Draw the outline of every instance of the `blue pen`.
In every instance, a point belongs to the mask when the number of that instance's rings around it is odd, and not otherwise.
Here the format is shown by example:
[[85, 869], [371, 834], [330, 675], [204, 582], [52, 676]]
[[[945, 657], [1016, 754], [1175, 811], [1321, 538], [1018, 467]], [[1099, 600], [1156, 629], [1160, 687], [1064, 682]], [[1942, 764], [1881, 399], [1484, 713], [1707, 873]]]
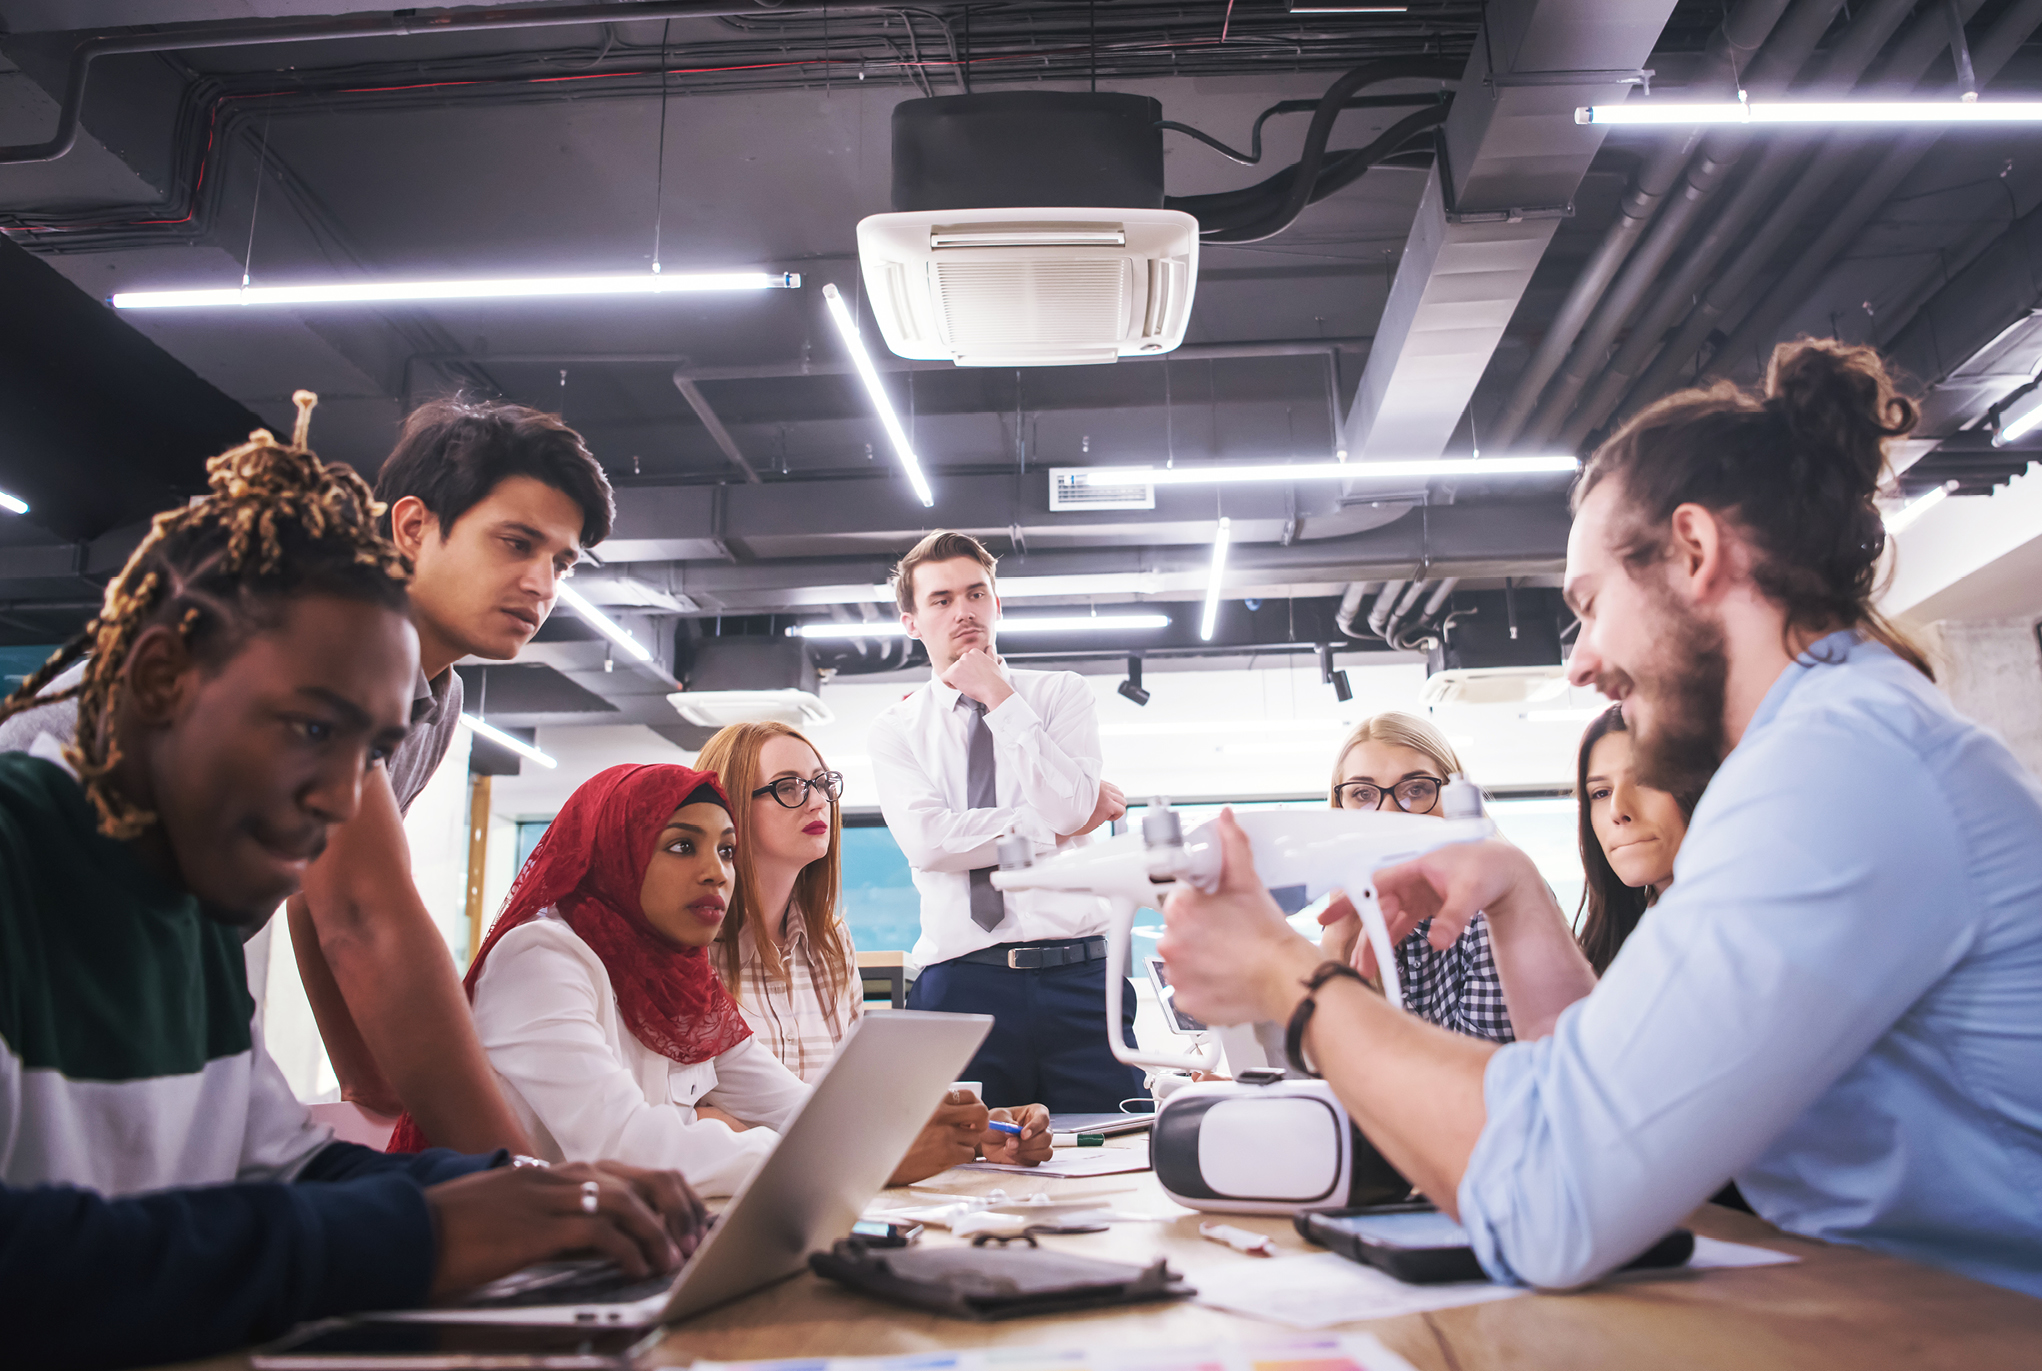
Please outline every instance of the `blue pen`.
[[997, 1121], [992, 1121], [987, 1125], [991, 1130], [1017, 1137], [1023, 1135], [1023, 1128], [1018, 1125]]

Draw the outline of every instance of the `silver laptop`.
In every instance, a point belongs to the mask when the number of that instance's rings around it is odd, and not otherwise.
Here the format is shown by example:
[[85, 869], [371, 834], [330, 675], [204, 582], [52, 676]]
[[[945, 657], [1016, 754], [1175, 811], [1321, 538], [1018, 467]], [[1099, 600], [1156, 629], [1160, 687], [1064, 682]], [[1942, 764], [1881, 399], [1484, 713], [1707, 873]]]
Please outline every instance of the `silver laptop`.
[[868, 1010], [843, 1039], [835, 1060], [786, 1129], [775, 1149], [724, 1210], [708, 1238], [676, 1273], [626, 1283], [606, 1261], [540, 1263], [485, 1287], [460, 1306], [372, 1316], [410, 1321], [630, 1327], [672, 1322], [737, 1298], [804, 1269], [809, 1254], [842, 1239], [909, 1149], [948, 1086], [966, 1067], [994, 1022], [990, 1015]]

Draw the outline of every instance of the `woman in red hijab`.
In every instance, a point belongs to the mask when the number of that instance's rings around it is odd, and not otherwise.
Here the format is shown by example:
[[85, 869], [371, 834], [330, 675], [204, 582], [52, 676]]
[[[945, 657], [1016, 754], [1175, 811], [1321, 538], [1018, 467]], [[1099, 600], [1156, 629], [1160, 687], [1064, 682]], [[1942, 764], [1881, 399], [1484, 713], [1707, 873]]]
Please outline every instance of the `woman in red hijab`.
[[[604, 1157], [679, 1170], [705, 1196], [731, 1195], [771, 1149], [809, 1089], [754, 1037], [706, 955], [722, 924], [733, 874], [735, 836], [727, 799], [714, 774], [672, 765], [626, 765], [601, 772], [573, 793], [529, 858], [466, 978], [478, 1033], [511, 1107], [548, 1161]], [[961, 1136], [976, 1141], [987, 1120], [982, 1106], [955, 1121]]]

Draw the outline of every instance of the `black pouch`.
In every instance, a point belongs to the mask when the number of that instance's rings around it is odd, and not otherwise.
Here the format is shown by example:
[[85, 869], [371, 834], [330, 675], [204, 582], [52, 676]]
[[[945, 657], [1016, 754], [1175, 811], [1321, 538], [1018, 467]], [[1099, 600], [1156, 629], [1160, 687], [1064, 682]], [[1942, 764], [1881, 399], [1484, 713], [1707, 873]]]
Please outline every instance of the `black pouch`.
[[831, 1251], [810, 1254], [810, 1266], [820, 1275], [879, 1298], [948, 1315], [983, 1321], [1181, 1298], [1196, 1293], [1161, 1260], [1147, 1267], [1074, 1256], [1033, 1247], [947, 1247], [874, 1250], [855, 1240], [839, 1241]]

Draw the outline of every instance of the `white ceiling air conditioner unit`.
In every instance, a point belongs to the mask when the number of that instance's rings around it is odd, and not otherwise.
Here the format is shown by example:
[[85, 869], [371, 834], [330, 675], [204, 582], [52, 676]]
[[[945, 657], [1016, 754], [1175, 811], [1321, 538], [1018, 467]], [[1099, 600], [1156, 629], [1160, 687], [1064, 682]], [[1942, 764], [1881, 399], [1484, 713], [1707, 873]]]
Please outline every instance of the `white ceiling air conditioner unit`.
[[686, 691], [669, 694], [667, 698], [683, 719], [700, 727], [716, 729], [747, 722], [778, 722], [801, 728], [821, 726], [833, 722], [835, 714], [812, 692], [792, 688], [773, 690]]
[[1462, 668], [1437, 671], [1426, 678], [1420, 697], [1426, 705], [1537, 704], [1564, 699], [1569, 691], [1566, 665], [1550, 665]]
[[1103, 363], [1170, 352], [1182, 343], [1189, 319], [1198, 265], [1198, 221], [1187, 213], [1165, 209], [1066, 208], [925, 210], [871, 216], [858, 224], [858, 243], [867, 296], [888, 348], [903, 358], [952, 361], [961, 366], [1023, 366]]
[[778, 722], [804, 729], [834, 722], [834, 712], [819, 698], [819, 677], [802, 642], [740, 635], [697, 640], [688, 652], [687, 689], [667, 695], [667, 700], [686, 723], [711, 730], [748, 722]]

